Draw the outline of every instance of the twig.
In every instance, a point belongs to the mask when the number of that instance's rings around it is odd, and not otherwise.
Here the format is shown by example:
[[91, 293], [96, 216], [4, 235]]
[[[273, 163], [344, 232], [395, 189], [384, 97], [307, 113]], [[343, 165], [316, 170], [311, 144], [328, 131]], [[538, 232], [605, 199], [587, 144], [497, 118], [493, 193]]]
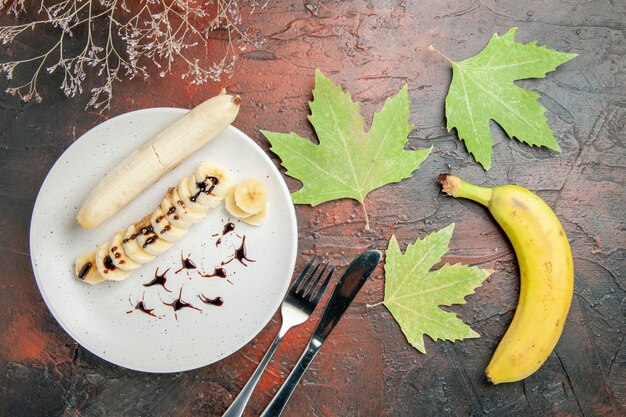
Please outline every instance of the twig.
[[[203, 2], [192, 0], [143, 0], [126, 4], [126, 0], [41, 0], [37, 13], [30, 14], [39, 17], [32, 22], [0, 27], [0, 43], [6, 45], [11, 44], [28, 29], [33, 30], [49, 26], [61, 31], [59, 40], [53, 43], [46, 52], [33, 57], [0, 63], [0, 74], [4, 73], [9, 80], [13, 79], [16, 68], [33, 66], [34, 70], [29, 80], [23, 84], [9, 87], [6, 92], [18, 96], [25, 101], [42, 101], [36, 86], [39, 76], [44, 69], [51, 74], [57, 71], [63, 71], [62, 90], [66, 96], [72, 97], [83, 93], [83, 84], [88, 76], [101, 81], [91, 89], [87, 108], [92, 107], [103, 111], [109, 108], [112, 100], [114, 83], [140, 75], [147, 77], [155, 70], [158, 75], [163, 77], [173, 72], [173, 63], [182, 62], [186, 68], [181, 77], [193, 84], [201, 84], [210, 80], [217, 81], [224, 75], [232, 74], [237, 56], [236, 44], [242, 50], [249, 46], [258, 46], [263, 40], [251, 38], [241, 26], [242, 14], [237, 0], [210, 0]], [[208, 50], [209, 33], [216, 30], [226, 30], [228, 38], [221, 60], [212, 63], [203, 62], [193, 54], [197, 50]], [[5, 9], [16, 16], [29, 14], [24, 0], [0, 0], [0, 10]], [[74, 38], [74, 33], [82, 33], [78, 28], [85, 28], [86, 38], [82, 50], [73, 54], [69, 54], [65, 39]], [[254, 0], [245, 2], [253, 10], [258, 6], [265, 7]], [[103, 36], [95, 28], [106, 27]], [[124, 45], [120, 49], [115, 45]]]

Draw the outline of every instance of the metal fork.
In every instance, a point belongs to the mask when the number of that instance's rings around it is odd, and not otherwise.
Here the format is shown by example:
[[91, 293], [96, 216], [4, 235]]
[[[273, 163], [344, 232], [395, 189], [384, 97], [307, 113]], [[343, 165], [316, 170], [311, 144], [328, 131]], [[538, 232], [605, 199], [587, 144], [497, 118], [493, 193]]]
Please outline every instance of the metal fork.
[[[302, 324], [308, 319], [320, 300], [336, 268], [331, 268], [322, 282], [322, 278], [329, 264], [322, 259], [316, 263], [311, 273], [307, 274], [315, 262], [317, 257], [313, 256], [289, 289], [281, 305], [282, 325], [276, 337], [251, 377], [237, 397], [222, 417], [237, 417], [241, 416], [250, 397], [267, 364], [285, 335], [292, 327]], [[317, 273], [321, 265], [321, 272]]]

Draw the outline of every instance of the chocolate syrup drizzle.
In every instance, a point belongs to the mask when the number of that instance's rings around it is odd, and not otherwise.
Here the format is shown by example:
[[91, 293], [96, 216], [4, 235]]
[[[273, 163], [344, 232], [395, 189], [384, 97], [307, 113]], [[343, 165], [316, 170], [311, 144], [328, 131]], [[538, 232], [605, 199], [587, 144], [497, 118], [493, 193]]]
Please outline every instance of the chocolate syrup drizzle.
[[147, 283], [143, 284], [144, 287], [148, 287], [157, 285], [161, 285], [167, 292], [172, 292], [165, 285], [167, 281], [166, 275], [170, 268], [166, 269], [163, 273], [159, 275], [158, 272], [158, 266], [155, 271], [153, 280]]
[[184, 259], [182, 249], [181, 252], [181, 264], [182, 264], [181, 268], [174, 272], [177, 274], [183, 270], [184, 269], [197, 269], [197, 267], [195, 263], [190, 259], [191, 253], [190, 253], [186, 259], [185, 257]]
[[[130, 314], [137, 310], [154, 317], [158, 317], [157, 315], [153, 313], [154, 309], [150, 309], [145, 306], [144, 298], [145, 294], [144, 292], [144, 295], [141, 300], [137, 302], [132, 310], [127, 311], [127, 314]], [[129, 302], [132, 306], [133, 305], [129, 296]]]
[[201, 294], [197, 297], [204, 303], [220, 307], [224, 304], [224, 302], [223, 298], [219, 296], [213, 299], [211, 299], [202, 294]]
[[177, 320], [177, 311], [178, 311], [184, 308], [191, 308], [199, 311], [203, 311], [202, 310], [198, 308], [183, 300], [182, 299], [182, 288], [183, 290], [182, 286], [180, 289], [178, 298], [174, 300], [170, 303], [167, 303], [162, 300], [160, 301], [162, 301], [164, 305], [172, 307], [175, 313], [175, 316]]
[[151, 224], [150, 226], [145, 226], [140, 228], [137, 232], [133, 233], [130, 237], [123, 239], [122, 243], [127, 243], [128, 241], [136, 239], [139, 235], [146, 235], [150, 233], [154, 233], [154, 230]]
[[103, 264], [105, 268], [104, 272], [105, 274], [116, 269], [116, 266], [114, 265], [111, 257], [107, 255], [104, 259], [103, 262]]
[[216, 242], [216, 247], [220, 245], [218, 244], [221, 244], [222, 238], [223, 237], [230, 232], [234, 231], [235, 229], [235, 224], [231, 222], [229, 222], [225, 224], [222, 232], [220, 237]]
[[198, 271], [199, 275], [205, 278], [217, 277], [222, 278], [226, 278], [227, 276], [225, 269], [221, 267], [215, 267], [214, 270], [213, 274], [204, 274]]
[[[196, 182], [196, 186], [198, 190], [194, 195], [190, 197], [190, 201], [195, 202], [201, 193], [209, 195], [213, 190], [218, 183], [219, 183], [219, 179], [215, 177], [211, 176], [207, 176], [202, 182]], [[211, 183], [209, 187], [207, 181]]]
[[252, 262], [256, 262], [256, 260], [251, 259], [247, 257], [246, 249], [245, 244], [246, 237], [244, 234], [241, 244], [239, 248], [236, 248], [233, 257], [229, 260], [221, 264], [225, 265], [231, 262], [236, 259], [237, 260], [243, 265], [247, 267], [248, 265], [243, 261]]
[[85, 277], [89, 272], [93, 265], [91, 262], [86, 262], [82, 267], [78, 275], [78, 277], [82, 280], [84, 280]]

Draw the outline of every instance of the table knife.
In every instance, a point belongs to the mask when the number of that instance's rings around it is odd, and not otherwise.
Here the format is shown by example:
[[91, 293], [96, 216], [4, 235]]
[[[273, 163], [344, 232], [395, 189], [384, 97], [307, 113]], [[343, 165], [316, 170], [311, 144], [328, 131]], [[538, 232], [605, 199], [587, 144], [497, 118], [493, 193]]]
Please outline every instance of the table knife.
[[322, 345], [367, 279], [380, 261], [382, 254], [379, 250], [369, 250], [360, 255], [352, 261], [337, 284], [314, 333], [308, 343], [304, 352], [292, 371], [266, 409], [260, 417], [279, 417], [286, 404], [300, 380]]

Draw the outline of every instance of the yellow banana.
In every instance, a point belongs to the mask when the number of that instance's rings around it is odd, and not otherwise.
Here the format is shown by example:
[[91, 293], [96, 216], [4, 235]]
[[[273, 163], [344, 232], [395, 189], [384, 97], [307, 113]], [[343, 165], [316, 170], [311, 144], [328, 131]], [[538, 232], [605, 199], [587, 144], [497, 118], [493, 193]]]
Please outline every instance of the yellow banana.
[[505, 232], [512, 244], [520, 267], [521, 280], [519, 301], [513, 320], [495, 352], [485, 372], [488, 379], [495, 384], [522, 380], [535, 372], [549, 356], [562, 333], [573, 295], [574, 273], [571, 249], [562, 225], [550, 207], [535, 194], [525, 188], [514, 185], [507, 185], [491, 188], [473, 185], [451, 174], [443, 174], [438, 177], [444, 192], [454, 197], [465, 198], [475, 201], [487, 207], [495, 219]]

